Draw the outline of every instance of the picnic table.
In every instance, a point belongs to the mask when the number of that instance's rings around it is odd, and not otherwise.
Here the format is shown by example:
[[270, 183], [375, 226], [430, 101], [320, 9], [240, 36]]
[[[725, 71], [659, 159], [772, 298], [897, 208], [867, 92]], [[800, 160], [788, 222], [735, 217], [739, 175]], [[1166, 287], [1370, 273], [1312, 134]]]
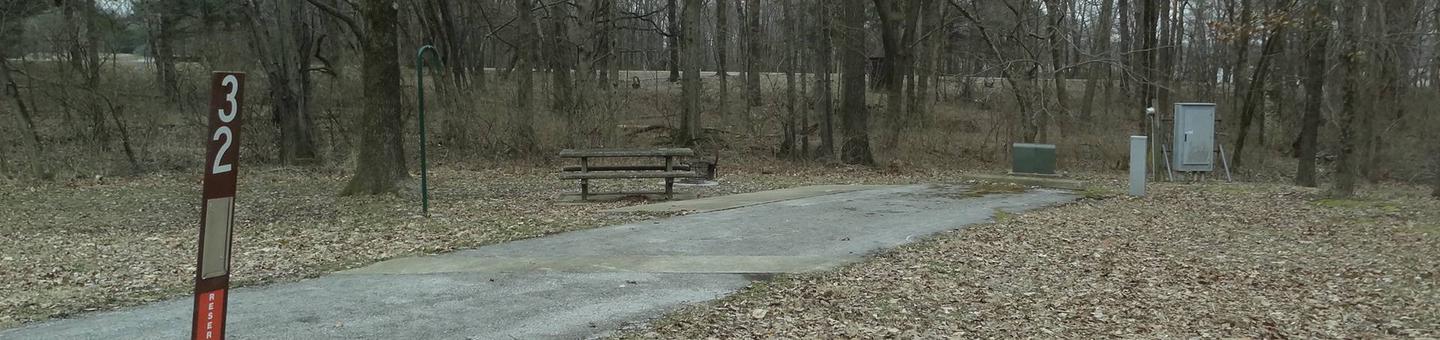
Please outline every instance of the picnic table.
[[[641, 148], [619, 149], [605, 148], [607, 149], [565, 149], [558, 154], [562, 158], [578, 159], [578, 166], [566, 166], [562, 168], [561, 179], [579, 179], [581, 189], [580, 198], [585, 201], [590, 196], [589, 181], [596, 179], [632, 179], [665, 178], [665, 198], [672, 199], [674, 195], [674, 179], [679, 178], [695, 178], [701, 176], [687, 165], [678, 163], [678, 158], [695, 156], [694, 151], [688, 148]], [[591, 165], [591, 158], [611, 158], [648, 160], [648, 163], [617, 165]]]

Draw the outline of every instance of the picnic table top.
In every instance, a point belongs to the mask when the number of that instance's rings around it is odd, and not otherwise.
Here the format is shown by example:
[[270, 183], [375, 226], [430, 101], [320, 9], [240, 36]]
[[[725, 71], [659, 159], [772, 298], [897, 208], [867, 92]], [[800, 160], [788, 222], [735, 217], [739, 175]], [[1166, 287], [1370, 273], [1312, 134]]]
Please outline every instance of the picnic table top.
[[560, 152], [559, 157], [566, 158], [599, 157], [643, 157], [694, 156], [694, 150], [687, 148], [608, 148], [604, 149], [565, 149]]

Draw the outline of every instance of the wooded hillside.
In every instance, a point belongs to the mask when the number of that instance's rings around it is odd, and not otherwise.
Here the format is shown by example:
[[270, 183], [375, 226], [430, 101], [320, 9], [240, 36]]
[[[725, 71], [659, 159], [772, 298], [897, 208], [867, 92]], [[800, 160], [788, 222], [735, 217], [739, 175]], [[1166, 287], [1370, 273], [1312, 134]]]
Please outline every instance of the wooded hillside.
[[[0, 0], [0, 172], [4, 177], [46, 179], [140, 174], [198, 168], [208, 72], [233, 69], [251, 73], [248, 137], [241, 146], [247, 163], [341, 169], [354, 176], [345, 193], [395, 192], [416, 162], [415, 49], [434, 44], [441, 57], [429, 72], [431, 149], [443, 161], [547, 159], [562, 147], [684, 145], [744, 155], [863, 164], [1003, 164], [1013, 141], [1058, 144], [1065, 168], [1118, 171], [1125, 160], [1125, 137], [1134, 134], [1164, 135], [1173, 102], [1218, 102], [1221, 142], [1241, 178], [1290, 177], [1306, 187], [1333, 182], [1336, 195], [1347, 196], [1358, 182], [1433, 182], [1440, 197], [1440, 113], [1440, 5], [1433, 1], [1241, 0], [789, 0], [785, 1], [725, 0]], [[1153, 121], [1143, 110], [1158, 108]]]

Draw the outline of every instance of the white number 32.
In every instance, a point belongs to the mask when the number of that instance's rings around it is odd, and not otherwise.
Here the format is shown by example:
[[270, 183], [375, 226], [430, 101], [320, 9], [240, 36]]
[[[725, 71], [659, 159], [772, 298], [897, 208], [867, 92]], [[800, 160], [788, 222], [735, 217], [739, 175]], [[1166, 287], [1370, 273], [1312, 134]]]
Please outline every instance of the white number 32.
[[[211, 174], [219, 174], [232, 171], [233, 167], [232, 164], [221, 164], [222, 159], [228, 152], [232, 144], [233, 138], [233, 133], [230, 126], [222, 125], [213, 132], [211, 141], [219, 141], [223, 138], [223, 143], [218, 151], [214, 156], [211, 169]], [[228, 87], [229, 91], [225, 99], [229, 106], [228, 111], [223, 108], [217, 110], [217, 114], [223, 124], [228, 124], [234, 120], [238, 111], [238, 103], [236, 98], [239, 88], [238, 79], [233, 75], [227, 75], [221, 82], [222, 86]]]

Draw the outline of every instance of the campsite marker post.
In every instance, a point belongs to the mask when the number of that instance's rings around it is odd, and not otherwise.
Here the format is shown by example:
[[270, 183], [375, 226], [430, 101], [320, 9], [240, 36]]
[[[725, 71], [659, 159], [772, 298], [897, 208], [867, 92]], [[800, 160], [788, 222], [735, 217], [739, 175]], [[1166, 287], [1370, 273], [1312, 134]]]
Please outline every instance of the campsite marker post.
[[204, 178], [199, 232], [194, 297], [194, 309], [191, 338], [197, 340], [225, 339], [226, 309], [230, 275], [231, 239], [233, 234], [236, 186], [239, 152], [238, 134], [241, 124], [245, 74], [232, 72], [213, 72], [211, 80], [212, 95], [207, 113], [208, 121]]

